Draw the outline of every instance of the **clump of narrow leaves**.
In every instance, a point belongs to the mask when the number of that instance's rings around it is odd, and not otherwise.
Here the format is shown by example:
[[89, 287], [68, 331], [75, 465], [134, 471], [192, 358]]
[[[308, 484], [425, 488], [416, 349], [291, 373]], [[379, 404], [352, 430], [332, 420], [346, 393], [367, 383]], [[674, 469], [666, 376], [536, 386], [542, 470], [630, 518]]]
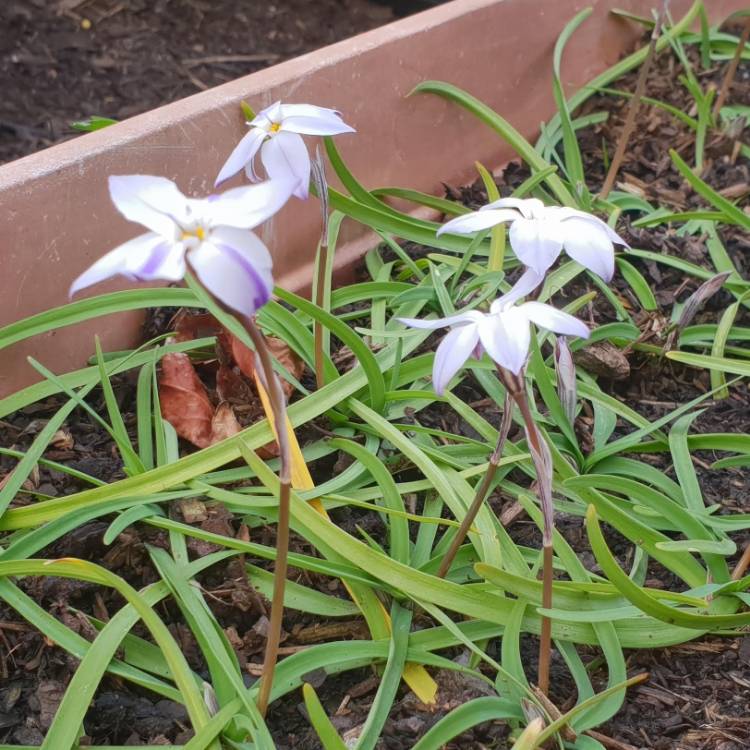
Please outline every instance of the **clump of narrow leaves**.
[[[183, 704], [193, 736], [184, 748], [272, 750], [287, 715], [275, 708], [304, 702], [306, 716], [324, 748], [370, 750], [392, 733], [390, 718], [418, 702], [425, 705], [414, 750], [435, 750], [486, 730], [490, 741], [526, 750], [555, 743], [579, 750], [615, 746], [602, 729], [647, 675], [629, 669], [624, 650], [673, 646], [700, 637], [741, 635], [749, 624], [747, 514], [704, 493], [706, 472], [744, 471], [750, 463], [750, 437], [738, 431], [707, 432], [699, 421], [714, 402], [737, 395], [736, 383], [750, 376], [746, 314], [750, 291], [726, 232], [750, 228], [742, 206], [704, 180], [709, 140], [735, 112], [727, 103], [712, 112], [713, 94], [691, 67], [699, 57], [705, 71], [741, 57], [744, 40], [703, 23], [699, 34], [689, 30], [704, 12], [699, 1], [674, 25], [659, 17], [651, 44], [624, 59], [566, 100], [560, 76], [564, 47], [590, 11], [580, 12], [561, 34], [551, 63], [558, 111], [532, 145], [497, 112], [453, 85], [431, 81], [416, 88], [469, 111], [515, 149], [529, 174], [510, 196], [500, 193], [487, 169], [478, 167], [489, 201], [478, 211], [406, 188], [365, 189], [329, 137], [353, 131], [335, 109], [282, 102], [255, 113], [244, 107], [249, 130], [217, 172], [217, 184], [242, 171], [254, 182], [259, 159], [269, 180], [222, 191], [218, 197], [187, 196], [166, 178], [137, 175], [111, 178], [113, 204], [142, 234], [104, 255], [73, 283], [74, 292], [117, 274], [138, 281], [185, 281], [185, 287], [141, 288], [83, 299], [0, 330], [0, 346], [122, 309], [182, 307], [168, 334], [127, 352], [96, 352], [87, 368], [59, 375], [49, 363], [32, 362], [44, 380], [0, 400], [0, 419], [56, 397], [56, 409], [18, 444], [0, 449], [12, 467], [0, 481], [0, 598], [77, 664], [41, 747], [68, 750], [78, 747], [95, 691], [109, 677], [116, 685]], [[611, 92], [617, 78], [662, 54], [675, 55], [697, 117], [650, 98], [646, 80], [634, 107], [659, 107], [695, 134], [692, 150], [664, 154], [677, 176], [703, 202], [701, 210], [677, 211], [614, 187], [601, 195], [588, 183], [579, 129], [603, 122], [607, 113], [576, 111], [595, 91]], [[311, 193], [322, 205], [313, 301], [273, 285], [273, 252], [251, 230], [283, 207], [290, 213]], [[117, 545], [135, 528], [159, 532], [160, 544], [144, 548], [155, 582], [136, 591], [124, 573], [85, 559], [44, 559], [71, 532], [95, 521], [104, 526], [103, 545]], [[656, 413], [619, 398], [601, 352], [614, 352], [623, 373], [665, 372], [674, 363], [694, 368], [703, 388]], [[117, 593], [106, 619], [100, 606], [57, 619], [23, 587], [27, 577], [67, 578]], [[108, 484], [48, 451], [76, 449], [72, 423], [80, 415], [98, 427], [118, 454], [125, 478]], [[334, 288], [332, 277], [343, 218], [375, 230], [383, 241], [367, 255], [359, 282]], [[243, 617], [228, 628], [204, 577], [226, 566], [268, 619]], [[630, 228], [703, 237], [704, 262], [639, 247]], [[348, 697], [353, 724], [343, 736], [330, 707], [346, 700], [338, 674], [368, 669], [374, 687], [364, 700]], [[686, 291], [670, 312], [646, 279], [654, 268], [682, 273]], [[34, 477], [49, 469], [69, 477], [71, 493], [49, 498]], [[311, 163], [304, 138], [320, 136], [341, 191], [328, 184], [321, 155]], [[424, 221], [389, 204], [390, 196], [444, 213], [445, 222]], [[298, 644], [297, 616], [327, 638]], [[531, 636], [540, 638], [539, 661], [522, 659]], [[175, 633], [189, 633], [195, 652], [189, 663]], [[264, 647], [262, 654], [243, 652], [249, 631]], [[120, 390], [126, 373], [132, 373], [132, 409]], [[548, 677], [553, 649], [565, 678]], [[222, 533], [202, 520], [221, 514]], [[741, 144], [732, 150], [735, 160], [750, 156]], [[427, 249], [410, 256], [407, 241]], [[356, 149], [355, 134], [338, 141]]]

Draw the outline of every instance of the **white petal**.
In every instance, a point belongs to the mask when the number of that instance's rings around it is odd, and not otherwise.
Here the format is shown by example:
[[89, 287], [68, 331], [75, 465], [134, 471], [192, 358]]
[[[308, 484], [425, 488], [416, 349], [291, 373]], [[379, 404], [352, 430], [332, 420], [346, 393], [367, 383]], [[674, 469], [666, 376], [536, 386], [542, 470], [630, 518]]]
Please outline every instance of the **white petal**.
[[503, 367], [515, 374], [519, 373], [525, 365], [528, 356], [530, 341], [530, 327], [528, 319], [518, 308], [511, 308], [500, 314], [487, 316], [478, 326], [481, 343], [491, 358]]
[[580, 320], [569, 314], [543, 303], [532, 301], [520, 305], [517, 309], [538, 326], [556, 333], [584, 338], [588, 338], [590, 332], [588, 327]]
[[273, 123], [279, 123], [282, 117], [281, 110], [281, 102], [277, 101], [271, 105], [259, 111], [254, 119], [250, 123], [251, 126], [266, 127]]
[[432, 330], [444, 327], [464, 325], [477, 322], [485, 316], [477, 311], [467, 311], [467, 312], [448, 317], [435, 319], [407, 318], [397, 318], [398, 321], [408, 326], [416, 328]]
[[341, 117], [341, 113], [337, 110], [330, 108], [307, 104], [280, 104], [280, 114], [281, 118], [294, 117], [321, 117], [332, 116]]
[[545, 209], [544, 204], [540, 200], [535, 198], [523, 199], [511, 197], [496, 200], [480, 208], [481, 211], [505, 208], [512, 208], [517, 210], [522, 214], [524, 218], [531, 218], [535, 216], [541, 216]]
[[285, 116], [282, 122], [281, 131], [285, 131], [308, 135], [330, 136], [339, 134], [356, 132], [353, 128], [346, 124], [336, 113], [317, 116]]
[[203, 213], [212, 227], [224, 226], [248, 229], [255, 227], [275, 214], [288, 200], [297, 182], [289, 177], [269, 180], [259, 184], [235, 188], [203, 201]]
[[511, 289], [505, 294], [493, 301], [490, 307], [490, 312], [493, 314], [501, 312], [505, 308], [509, 307], [521, 298], [526, 296], [539, 286], [544, 281], [544, 275], [539, 273], [531, 268], [527, 268]]
[[222, 167], [215, 181], [215, 185], [217, 185], [233, 176], [243, 169], [246, 165], [252, 162], [263, 141], [269, 135], [261, 128], [253, 127], [239, 142]]
[[182, 243], [169, 243], [161, 236], [155, 233], [145, 233], [115, 248], [97, 261], [74, 281], [70, 289], [71, 297], [82, 289], [117, 275], [122, 275], [128, 278], [141, 281], [157, 280], [176, 281], [184, 277], [185, 271], [184, 251]]
[[220, 248], [227, 246], [235, 248], [241, 251], [245, 259], [262, 272], [270, 272], [272, 268], [272, 257], [265, 243], [256, 236], [253, 232], [235, 227], [221, 226], [212, 230], [210, 234], [210, 243]]
[[261, 149], [261, 159], [270, 178], [293, 178], [297, 183], [293, 194], [302, 199], [306, 199], [308, 195], [311, 168], [309, 154], [301, 136], [295, 133], [287, 132], [279, 132], [264, 143]]
[[511, 226], [509, 233], [510, 242], [515, 255], [527, 266], [533, 269], [540, 274], [544, 274], [555, 261], [562, 249], [563, 241], [563, 233], [558, 222], [545, 219], [517, 219]]
[[475, 325], [456, 327], [445, 336], [436, 350], [433, 368], [433, 386], [437, 394], [441, 395], [452, 378], [461, 368], [474, 351], [478, 341], [478, 333]]
[[[602, 229], [613, 243], [628, 247], [629, 245], [605, 222], [593, 214], [570, 208], [564, 207], [555, 207], [554, 210], [557, 219], [562, 222], [566, 222], [570, 219], [577, 219], [585, 221]], [[548, 212], [553, 209], [547, 209]]]
[[211, 241], [204, 242], [188, 254], [188, 259], [199, 279], [209, 292], [231, 309], [250, 317], [270, 299], [273, 286], [270, 254], [261, 240], [251, 232], [227, 227], [211, 232]]
[[150, 256], [143, 264], [132, 270], [133, 277], [139, 281], [150, 281], [154, 280], [177, 281], [183, 278], [186, 272], [185, 249], [182, 242], [168, 243], [163, 241], [152, 249]]
[[447, 232], [457, 234], [469, 234], [487, 229], [503, 222], [513, 222], [521, 218], [519, 213], [510, 209], [503, 209], [499, 210], [482, 210], [462, 215], [450, 220], [439, 228], [437, 232], [438, 236]]
[[606, 226], [603, 222], [596, 223], [576, 217], [572, 217], [560, 223], [563, 229], [564, 247], [569, 256], [591, 271], [595, 273], [605, 281], [609, 282], [614, 274], [615, 267], [613, 243], [608, 234], [599, 224]]
[[109, 191], [114, 204], [127, 219], [141, 224], [166, 238], [175, 239], [179, 230], [178, 224], [185, 222], [187, 209], [187, 199], [172, 181], [165, 178], [147, 175], [109, 176]]
[[246, 163], [244, 170], [247, 178], [250, 182], [255, 183], [261, 182], [264, 179], [257, 173], [255, 165], [255, 158]]

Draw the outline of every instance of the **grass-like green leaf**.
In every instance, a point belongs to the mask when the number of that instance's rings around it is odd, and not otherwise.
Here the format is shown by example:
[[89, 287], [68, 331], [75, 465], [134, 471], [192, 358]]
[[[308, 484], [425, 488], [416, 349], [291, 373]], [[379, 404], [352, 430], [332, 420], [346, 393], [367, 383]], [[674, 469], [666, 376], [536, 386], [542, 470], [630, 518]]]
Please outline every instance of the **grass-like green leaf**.
[[[64, 559], [52, 561], [30, 559], [18, 561], [0, 561], [0, 576], [28, 576], [32, 575], [55, 576], [82, 580], [113, 588], [131, 604], [149, 630], [164, 654], [189, 716], [196, 730], [200, 730], [210, 718], [205, 704], [183, 655], [166, 626], [151, 607], [143, 600], [140, 594], [122, 579], [103, 568], [90, 562], [72, 559]], [[48, 737], [51, 742], [60, 742], [54, 745], [48, 744], [46, 749], [72, 747], [77, 738], [80, 725], [80, 720], [77, 724], [66, 723], [67, 737], [61, 736], [61, 732]]]
[[96, 296], [64, 305], [15, 322], [0, 329], [0, 349], [32, 336], [94, 318], [114, 313], [146, 308], [164, 306], [196, 307], [196, 298], [190, 290], [178, 288], [164, 288], [160, 289], [137, 289]]
[[675, 150], [670, 150], [670, 155], [675, 166], [695, 192], [702, 197], [732, 222], [742, 227], [746, 230], [750, 229], [750, 216], [721, 195], [694, 173], [688, 165]]
[[[750, 376], [750, 362], [746, 361], [723, 357], [719, 357], [708, 355], [694, 354], [689, 352], [675, 351], [665, 353], [668, 358], [696, 368], [714, 370], [721, 372], [743, 376]], [[724, 392], [724, 385], [719, 383], [718, 388], [719, 392]]]
[[705, 631], [709, 630], [744, 626], [750, 623], [750, 613], [722, 614], [715, 615], [707, 614], [699, 614], [663, 604], [648, 594], [631, 580], [622, 570], [609, 549], [601, 530], [595, 507], [590, 505], [586, 517], [588, 534], [592, 549], [599, 565], [612, 583], [639, 609], [657, 619], [667, 623]]
[[[509, 143], [534, 172], [548, 169], [550, 165], [546, 163], [539, 153], [507, 120], [470, 94], [451, 84], [437, 81], [426, 81], [419, 84], [411, 93], [432, 93], [447, 99], [463, 107], [476, 116]], [[545, 181], [561, 203], [567, 206], [576, 207], [578, 203], [563, 182], [556, 174], [550, 172]]]
[[574, 189], [583, 201], [582, 208], [588, 208], [588, 201], [586, 184], [582, 158], [566, 97], [561, 77], [561, 67], [563, 51], [567, 43], [576, 30], [591, 13], [592, 8], [585, 8], [567, 23], [556, 42], [553, 54], [553, 92], [559, 116], [562, 135], [566, 174]]
[[323, 747], [323, 750], [347, 750], [347, 746], [340, 737], [338, 733], [328, 717], [312, 685], [308, 683], [303, 683], [302, 689], [305, 706], [307, 710], [310, 721]]
[[491, 696], [473, 699], [463, 704], [443, 717], [414, 745], [413, 750], [439, 750], [460, 734], [484, 722], [501, 720], [512, 721], [520, 721], [524, 717], [517, 703], [502, 698]]

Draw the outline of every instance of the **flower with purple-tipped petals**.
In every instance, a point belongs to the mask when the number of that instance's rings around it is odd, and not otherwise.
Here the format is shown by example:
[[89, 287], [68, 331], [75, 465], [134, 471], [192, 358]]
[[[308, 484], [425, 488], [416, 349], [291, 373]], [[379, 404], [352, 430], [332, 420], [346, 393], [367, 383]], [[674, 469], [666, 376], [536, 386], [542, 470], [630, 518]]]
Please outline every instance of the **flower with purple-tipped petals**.
[[470, 356], [481, 357], [485, 351], [494, 362], [518, 376], [524, 367], [529, 353], [531, 333], [531, 323], [555, 333], [585, 338], [589, 337], [589, 329], [582, 321], [547, 304], [531, 301], [515, 305], [518, 299], [537, 285], [539, 278], [533, 270], [521, 277], [515, 288], [492, 303], [489, 313], [471, 310], [448, 317], [431, 320], [399, 318], [400, 322], [412, 327], [426, 329], [451, 328], [436, 350], [432, 376], [434, 389], [440, 396], [452, 378], [463, 366]]
[[304, 104], [284, 104], [277, 102], [262, 111], [247, 125], [251, 128], [234, 149], [220, 171], [216, 181], [216, 185], [230, 178], [244, 168], [249, 179], [254, 182], [259, 180], [253, 164], [258, 151], [269, 178], [290, 177], [295, 180], [294, 195], [302, 199], [308, 198], [311, 167], [310, 158], [302, 135], [329, 136], [356, 131], [344, 122], [337, 110]]
[[437, 233], [471, 234], [505, 222], [510, 222], [509, 238], [513, 251], [521, 262], [541, 274], [546, 272], [564, 249], [570, 257], [606, 281], [610, 281], [614, 273], [614, 243], [628, 247], [626, 242], [603, 221], [592, 214], [566, 207], [546, 206], [538, 199], [503, 198], [482, 207], [477, 211], [459, 216], [449, 221], [440, 228]]
[[109, 177], [110, 195], [116, 207], [128, 219], [146, 227], [149, 231], [115, 248], [98, 260], [74, 281], [70, 290], [71, 296], [82, 289], [119, 274], [137, 281], [176, 281], [183, 278], [189, 265], [209, 292], [231, 309], [249, 316], [269, 300], [273, 286], [271, 256], [264, 243], [250, 230], [277, 212], [290, 197], [295, 184], [288, 179], [271, 180], [259, 185], [241, 187], [202, 200], [185, 197], [172, 181], [162, 177], [143, 175]]

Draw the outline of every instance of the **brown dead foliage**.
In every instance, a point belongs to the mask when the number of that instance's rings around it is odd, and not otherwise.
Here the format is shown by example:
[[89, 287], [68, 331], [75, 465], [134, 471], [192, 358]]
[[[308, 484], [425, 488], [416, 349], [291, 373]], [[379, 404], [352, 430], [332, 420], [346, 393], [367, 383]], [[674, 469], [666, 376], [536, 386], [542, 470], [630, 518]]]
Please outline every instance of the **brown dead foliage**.
[[[191, 314], [183, 310], [173, 320], [174, 341], [184, 342], [211, 335], [217, 337], [216, 360], [206, 367], [205, 380], [213, 373], [214, 381], [207, 387], [189, 356], [184, 353], [171, 353], [163, 356], [159, 380], [159, 391], [162, 417], [172, 425], [179, 436], [199, 448], [207, 447], [232, 436], [264, 415], [255, 384], [255, 354], [241, 340], [225, 328], [211, 314]], [[273, 356], [295, 377], [300, 378], [304, 369], [304, 363], [282, 340], [269, 336], [267, 340]], [[258, 452], [264, 458], [278, 456], [278, 446], [273, 441]], [[283, 385], [287, 398], [291, 395], [292, 387], [284, 380]], [[210, 390], [211, 384], [216, 398], [212, 399]], [[241, 423], [237, 416], [248, 420]]]

